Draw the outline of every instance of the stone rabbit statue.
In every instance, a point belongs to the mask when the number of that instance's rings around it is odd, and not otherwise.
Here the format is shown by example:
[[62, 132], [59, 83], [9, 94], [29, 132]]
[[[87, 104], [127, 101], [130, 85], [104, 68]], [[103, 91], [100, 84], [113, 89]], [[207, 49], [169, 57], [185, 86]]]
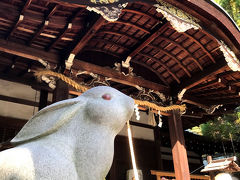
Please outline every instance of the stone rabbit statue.
[[104, 86], [98, 86], [87, 91], [77, 98], [61, 101], [44, 108], [31, 118], [18, 134], [12, 139], [11, 143], [18, 145], [14, 148], [0, 152], [0, 180], [14, 179], [19, 180], [103, 180], [107, 174], [112, 164], [114, 149], [114, 138], [124, 125], [131, 117], [134, 109], [134, 103], [133, 99], [110, 87]]

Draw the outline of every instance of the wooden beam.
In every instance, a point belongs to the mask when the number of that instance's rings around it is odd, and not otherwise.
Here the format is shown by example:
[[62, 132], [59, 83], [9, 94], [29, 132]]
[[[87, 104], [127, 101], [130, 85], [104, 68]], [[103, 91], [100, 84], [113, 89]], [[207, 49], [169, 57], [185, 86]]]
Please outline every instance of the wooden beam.
[[114, 53], [109, 51], [105, 49], [103, 49], [91, 47], [86, 46], [85, 48], [84, 46], [84, 50], [86, 51], [90, 51], [94, 52], [95, 51], [103, 53], [110, 55], [119, 59], [121, 58], [121, 55], [120, 54], [116, 54], [114, 51]]
[[[216, 63], [215, 59], [213, 57], [207, 49], [201, 44], [199, 40], [194, 38], [194, 37], [190, 35], [186, 32], [182, 32], [184, 36], [188, 37], [190, 39], [199, 46], [200, 46], [201, 49], [206, 53], [213, 63]], [[170, 28], [173, 28], [171, 29], [175, 30], [171, 25]]]
[[19, 25], [23, 20], [24, 19], [24, 15], [20, 14], [18, 18], [13, 27], [9, 33], [6, 37], [7, 40], [13, 35]]
[[48, 25], [49, 23], [49, 18], [54, 14], [58, 7], [58, 5], [56, 5], [48, 12], [47, 16], [46, 14], [45, 17], [42, 23], [38, 29], [32, 37], [28, 43], [30, 46], [36, 38], [41, 34]]
[[38, 82], [34, 79], [33, 78], [19, 77], [15, 75], [9, 74], [5, 75], [7, 74], [0, 73], [0, 79], [2, 79], [8, 81], [19, 83], [30, 86], [34, 89], [38, 90], [43, 89], [47, 90], [48, 92], [52, 92], [52, 89], [49, 87], [44, 83], [40, 83]]
[[138, 53], [144, 48], [149, 45], [152, 41], [162, 34], [168, 27], [169, 26], [169, 22], [166, 23], [158, 25], [155, 29], [154, 27], [154, 31], [153, 29], [152, 34], [147, 36], [147, 37], [143, 39], [141, 43], [136, 46], [138, 47], [135, 47], [133, 51], [129, 54], [127, 55], [131, 57], [132, 57], [136, 55]]
[[234, 104], [238, 103], [238, 105], [240, 101], [240, 97], [236, 98], [232, 98], [220, 99], [216, 101], [213, 101], [209, 102], [209, 105], [212, 105], [225, 104], [223, 105], [228, 104]]
[[159, 170], [163, 170], [163, 161], [161, 155], [162, 157], [161, 148], [162, 135], [161, 128], [157, 126], [156, 126], [153, 131], [154, 131], [154, 138], [156, 153], [156, 159], [157, 169]]
[[217, 100], [217, 102], [220, 98], [220, 100], [223, 99], [232, 98], [236, 98], [240, 97], [240, 92], [236, 93], [232, 93], [224, 94], [225, 95], [221, 94], [220, 94], [212, 96], [208, 96], [207, 98], [211, 100]]
[[78, 42], [72, 50], [71, 53], [77, 55], [85, 46], [88, 42], [95, 34], [102, 26], [102, 25], [106, 23], [106, 21], [101, 15], [96, 21], [89, 29], [86, 33]]
[[108, 22], [108, 24], [112, 23], [116, 24], [127, 25], [125, 26], [130, 26], [137, 29], [142, 31], [147, 34], [150, 34], [150, 31], [147, 29], [136, 24], [131, 23], [131, 22], [121, 20], [117, 20], [119, 21]]
[[[91, 64], [81, 61], [76, 61], [75, 68], [76, 70], [81, 69], [98, 74], [111, 78], [112, 78], [113, 81], [120, 82], [120, 83], [132, 86], [136, 86], [136, 85], [155, 90], [162, 92], [168, 93], [169, 92], [169, 88], [165, 86], [154, 83], [151, 82], [137, 77], [128, 77], [116, 71]], [[0, 39], [0, 51], [2, 51], [11, 54], [18, 55], [18, 56], [38, 61], [41, 59], [53, 64], [57, 64], [60, 58], [61, 57], [57, 54], [52, 53], [39, 50], [35, 48], [29, 47], [25, 45], [19, 44], [13, 42]]]
[[37, 61], [41, 60], [39, 59], [46, 61], [55, 65], [56, 64], [57, 64], [60, 58], [60, 55], [53, 53], [48, 52], [31, 47], [21, 44], [5, 40], [1, 39], [0, 40], [0, 51], [7, 53], [12, 54], [29, 59]]
[[75, 11], [68, 19], [67, 17], [67, 22], [65, 26], [61, 32], [60, 31], [59, 35], [56, 40], [51, 43], [47, 48], [47, 52], [48, 51], [52, 48], [57, 44], [58, 44], [60, 40], [64, 37], [66, 33], [72, 29], [73, 23], [72, 23], [77, 16], [82, 13], [85, 9], [77, 9], [77, 11]]
[[[84, 48], [89, 41], [102, 26], [102, 25], [106, 23], [106, 21], [101, 15], [94, 23], [93, 21], [93, 25], [88, 28], [85, 29], [85, 34], [80, 36], [78, 41], [73, 43], [73, 47], [74, 46], [67, 55], [68, 56], [67, 59], [64, 59], [66, 68], [68, 70], [70, 70], [73, 64], [75, 56]], [[87, 27], [87, 24], [86, 25]]]
[[123, 11], [121, 12], [127, 12], [132, 13], [143, 16], [156, 21], [159, 22], [160, 20], [160, 18], [157, 18], [150, 14], [148, 14], [144, 12], [142, 12], [138, 10], [131, 8], [125, 8], [121, 10]]
[[37, 107], [39, 103], [37, 102], [32, 101], [24, 99], [12, 97], [3, 95], [0, 95], [0, 100], [10, 102], [21, 104], [30, 106], [34, 106]]
[[150, 59], [156, 63], [160, 64], [175, 80], [179, 83], [180, 83], [180, 81], [178, 77], [172, 72], [168, 66], [163, 63], [158, 59], [153, 56], [151, 56], [147, 54], [142, 53], [138, 53], [138, 55], [140, 55], [146, 57]]
[[23, 20], [24, 18], [24, 13], [26, 10], [30, 5], [32, 1], [33, 0], [26, 0], [26, 1], [20, 12], [19, 16], [15, 23], [13, 27], [7, 36], [6, 39], [10, 39], [8, 38], [12, 36], [19, 25]]
[[195, 93], [199, 96], [205, 97], [213, 95], [218, 95], [222, 93], [236, 93], [236, 87], [232, 86], [228, 86], [226, 87], [214, 89], [210, 89], [205, 91], [202, 91], [197, 93]]
[[64, 37], [66, 33], [72, 29], [72, 23], [70, 22], [68, 23], [67, 23], [63, 30], [58, 34], [60, 35], [56, 38], [57, 39], [53, 41], [46, 49], [48, 51], [50, 51], [51, 47], [52, 48], [59, 43], [60, 40]]
[[30, 5], [32, 1], [33, 0], [25, 0], [25, 3], [20, 13], [20, 14], [24, 14], [24, 13], [26, 10]]
[[174, 167], [176, 179], [181, 180], [190, 180], [190, 174], [189, 170], [187, 154], [185, 144], [184, 136], [183, 131], [182, 122], [180, 114], [181, 113], [177, 110], [173, 110], [172, 112], [172, 116], [170, 116], [168, 120], [170, 137], [172, 146], [172, 152]]
[[[159, 36], [159, 39], [162, 39], [171, 44], [173, 44], [179, 48], [183, 51], [187, 53], [187, 58], [188, 58], [192, 59], [195, 63], [200, 69], [201, 70], [203, 70], [203, 68], [201, 64], [199, 63], [197, 59], [193, 57], [192, 53], [187, 49], [182, 46], [182, 45], [171, 39], [163, 36]], [[166, 46], [168, 46], [167, 44]]]
[[184, 95], [182, 98], [182, 102], [185, 102], [190, 104], [195, 105], [199, 107], [208, 109], [210, 107], [205, 104], [209, 104], [207, 103], [209, 102], [203, 99], [201, 99], [185, 94]]
[[[16, 6], [10, 3], [7, 3], [3, 1], [0, 1], [0, 10], [1, 18], [8, 19], [9, 19], [9, 15], [11, 19], [15, 17], [19, 16], [19, 8]], [[32, 11], [29, 10], [24, 13], [24, 22], [29, 23], [37, 24], [41, 24], [45, 19], [45, 15], [41, 13], [37, 13], [37, 14]], [[59, 20], [59, 18], [53, 16], [50, 21], [52, 26], [56, 26], [60, 28], [64, 27], [66, 23], [66, 19], [63, 19]], [[11, 9], [11, 13], [9, 13], [9, 9]]]
[[53, 93], [53, 103], [63, 100], [68, 99], [69, 91], [68, 84], [59, 79], [58, 81], [57, 79], [56, 87]]
[[121, 37], [125, 37], [123, 38], [129, 39], [133, 41], [137, 42], [140, 40], [138, 39], [137, 39], [126, 34], [127, 33], [118, 32], [120, 31], [108, 30], [103, 30], [105, 29], [98, 31], [98, 34], [108, 34], [115, 35]]
[[193, 76], [189, 79], [187, 79], [181, 83], [181, 85], [179, 87], [180, 90], [185, 89], [189, 89], [197, 85], [218, 73], [221, 72], [228, 67], [226, 62], [224, 58], [220, 59], [217, 59], [216, 62], [218, 63], [210, 65], [204, 68], [206, 69], [202, 70], [204, 71], [198, 72]]
[[162, 85], [137, 77], [125, 76], [121, 73], [115, 70], [109, 69], [111, 68], [106, 68], [92, 64], [83, 61], [77, 60], [75, 62], [74, 60], [73, 69], [74, 69], [78, 71], [79, 70], [90, 72], [104, 76], [110, 78], [112, 82], [113, 81], [127, 85], [135, 87], [138, 86], [155, 90], [161, 92], [165, 94], [168, 94], [170, 89], [169, 88], [169, 87]]
[[201, 90], [214, 86], [221, 84], [219, 85], [224, 85], [225, 87], [226, 83], [225, 80], [221, 78], [216, 78], [216, 79], [203, 84], [201, 84], [192, 88], [191, 91], [192, 92], [194, 92], [203, 91]]
[[125, 51], [129, 52], [129, 49], [125, 46], [115, 42], [109, 40], [97, 38], [92, 38], [92, 41], [97, 42], [101, 42], [107, 44], [111, 44], [111, 46], [115, 46], [124, 50]]
[[161, 76], [159, 72], [152, 67], [148, 65], [147, 64], [140, 61], [139, 61], [132, 59], [131, 62], [139, 65], [144, 67], [148, 69], [154, 73], [155, 73], [155, 74], [166, 86], [170, 86], [169, 85], [165, 78]]
[[191, 77], [191, 75], [189, 71], [185, 65], [183, 65], [183, 63], [173, 55], [167, 51], [155, 45], [149, 45], [149, 47], [156, 49], [160, 52], [156, 53], [158, 54], [162, 52], [163, 53], [167, 56], [174, 60], [176, 64], [177, 63], [189, 77]]
[[48, 91], [47, 91], [43, 89], [41, 89], [40, 92], [39, 109], [38, 107], [39, 111], [40, 110], [47, 106], [48, 104]]

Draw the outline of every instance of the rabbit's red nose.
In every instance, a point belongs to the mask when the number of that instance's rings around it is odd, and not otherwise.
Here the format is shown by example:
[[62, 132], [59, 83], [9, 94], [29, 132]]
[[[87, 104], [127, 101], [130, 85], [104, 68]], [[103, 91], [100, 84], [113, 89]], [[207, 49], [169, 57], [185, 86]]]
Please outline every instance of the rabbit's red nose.
[[103, 97], [102, 98], [105, 100], [111, 100], [111, 95], [109, 94], [105, 94], [101, 96]]

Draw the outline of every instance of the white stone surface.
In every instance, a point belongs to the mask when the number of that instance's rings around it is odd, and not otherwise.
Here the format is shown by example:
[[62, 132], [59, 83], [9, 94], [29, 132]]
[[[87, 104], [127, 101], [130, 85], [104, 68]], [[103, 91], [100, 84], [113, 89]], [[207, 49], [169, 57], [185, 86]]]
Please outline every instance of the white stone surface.
[[[17, 147], [4, 151], [0, 153], [0, 179], [3, 180], [9, 179], [28, 180], [38, 179], [51, 180], [103, 180], [111, 167], [114, 149], [114, 139], [116, 135], [122, 128], [127, 120], [131, 118], [133, 112], [134, 102], [131, 98], [112, 88], [103, 86], [93, 88], [84, 93], [80, 96], [76, 98], [63, 101], [54, 104], [43, 109], [32, 118], [23, 128], [11, 142], [18, 145]], [[111, 94], [111, 100], [106, 100], [101, 97], [105, 94]]]
[[226, 173], [220, 173], [215, 176], [215, 180], [232, 180], [232, 178], [230, 174]]

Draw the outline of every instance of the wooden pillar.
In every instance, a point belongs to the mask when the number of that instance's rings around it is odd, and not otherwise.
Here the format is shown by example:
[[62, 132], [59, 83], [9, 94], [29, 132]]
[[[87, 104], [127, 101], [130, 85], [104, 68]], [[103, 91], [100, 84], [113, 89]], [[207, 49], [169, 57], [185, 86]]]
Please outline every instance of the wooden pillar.
[[[211, 180], [215, 180], [215, 173], [213, 171], [209, 171], [209, 173]], [[207, 156], [207, 160], [208, 164], [212, 162], [212, 156]]]
[[157, 125], [154, 129], [154, 137], [156, 152], [156, 161], [158, 170], [163, 170], [163, 165], [161, 155], [161, 132], [159, 127]]
[[109, 172], [109, 180], [116, 180], [117, 179], [116, 174], [116, 161], [114, 158], [112, 165], [112, 166]]
[[68, 99], [69, 92], [68, 83], [67, 85], [64, 81], [60, 80], [57, 80], [56, 85], [56, 87], [53, 93], [53, 103], [56, 102], [63, 100]]
[[40, 92], [40, 97], [39, 106], [39, 110], [40, 110], [47, 106], [48, 98], [48, 91], [41, 89]]
[[190, 180], [190, 175], [188, 163], [187, 154], [185, 146], [184, 134], [183, 133], [182, 121], [180, 115], [180, 111], [178, 110], [173, 110], [171, 115], [168, 120], [170, 136], [172, 148], [173, 163], [174, 165], [175, 175], [177, 180]]

